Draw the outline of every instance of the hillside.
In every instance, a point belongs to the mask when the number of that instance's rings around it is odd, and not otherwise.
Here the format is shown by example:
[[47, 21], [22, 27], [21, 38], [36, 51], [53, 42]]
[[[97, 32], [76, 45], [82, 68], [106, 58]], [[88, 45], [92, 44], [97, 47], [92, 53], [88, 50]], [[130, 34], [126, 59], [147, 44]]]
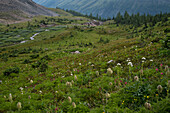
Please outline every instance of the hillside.
[[119, 12], [123, 13], [126, 11], [131, 14], [133, 13], [137, 13], [139, 12], [143, 14], [143, 13], [156, 14], [161, 12], [162, 10], [163, 14], [165, 12], [169, 12], [170, 10], [170, 1], [168, 0], [88, 0], [90, 1], [84, 0], [32, 0], [44, 6], [49, 7], [55, 8], [56, 6], [62, 8], [67, 9], [71, 9], [85, 14], [88, 13], [88, 14], [93, 13], [94, 15], [99, 14], [99, 16], [106, 17], [110, 17], [117, 16], [115, 15]]
[[96, 20], [92, 20], [88, 18], [70, 15], [58, 9], [52, 11], [58, 12], [65, 16], [57, 16], [53, 17], [41, 16], [35, 17], [28, 22], [5, 25], [0, 25], [0, 113], [169, 113], [170, 101], [170, 73], [169, 69], [170, 63], [170, 28], [170, 14], [159, 14], [156, 16], [149, 15], [145, 17], [137, 15], [132, 17], [128, 17], [131, 21], [124, 18], [106, 21], [101, 23]]
[[51, 11], [44, 7], [37, 4], [31, 0], [0, 0], [0, 21], [1, 23], [13, 21], [24, 21], [24, 19], [29, 19], [27, 18], [35, 16], [39, 15], [51, 16], [55, 16], [59, 15]]

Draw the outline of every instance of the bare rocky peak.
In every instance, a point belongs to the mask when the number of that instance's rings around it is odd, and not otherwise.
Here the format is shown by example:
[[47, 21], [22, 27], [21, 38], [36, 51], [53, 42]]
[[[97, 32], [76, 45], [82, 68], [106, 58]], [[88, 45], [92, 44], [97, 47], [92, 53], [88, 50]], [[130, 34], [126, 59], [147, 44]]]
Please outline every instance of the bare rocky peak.
[[31, 0], [0, 0], [0, 19], [6, 19], [7, 17], [4, 17], [8, 15], [8, 17], [15, 18], [21, 19], [22, 16], [27, 17], [39, 15], [52, 16], [57, 16], [59, 15], [54, 12], [53, 12], [42, 6], [37, 4]]

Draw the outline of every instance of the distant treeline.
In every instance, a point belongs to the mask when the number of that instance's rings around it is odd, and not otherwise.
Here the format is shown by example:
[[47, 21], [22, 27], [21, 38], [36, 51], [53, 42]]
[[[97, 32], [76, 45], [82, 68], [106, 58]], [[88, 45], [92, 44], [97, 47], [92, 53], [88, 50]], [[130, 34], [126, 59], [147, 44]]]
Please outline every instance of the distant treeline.
[[162, 14], [162, 12], [159, 14], [155, 14], [157, 15], [153, 16], [149, 14], [145, 15], [147, 14], [140, 15], [140, 13], [129, 15], [127, 11], [125, 11], [124, 15], [121, 15], [120, 11], [115, 18], [114, 16], [113, 18], [117, 24], [125, 24], [130, 25], [130, 24], [135, 26], [138, 27], [145, 24], [146, 27], [147, 25], [147, 23], [151, 23], [151, 24], [153, 27], [156, 23], [161, 21], [164, 22], [168, 21], [168, 17], [170, 17], [170, 13], [166, 13]]
[[97, 13], [97, 16], [93, 16], [91, 12], [88, 16], [88, 14], [85, 14], [85, 15], [79, 12], [73, 11], [75, 10], [70, 10], [66, 9], [65, 11], [72, 14], [72, 15], [77, 16], [81, 16], [86, 17], [92, 19], [94, 19], [102, 21], [106, 21], [107, 19], [100, 17], [102, 16], [99, 17]]
[[151, 24], [153, 27], [156, 23], [161, 21], [164, 22], [168, 21], [168, 17], [170, 17], [170, 13], [164, 13], [164, 15], [161, 11], [160, 14], [157, 14], [153, 16], [153, 15], [148, 14], [146, 15], [147, 14], [142, 14], [142, 15], [139, 13], [130, 15], [130, 13], [129, 15], [127, 11], [125, 11], [125, 12], [122, 16], [120, 12], [119, 12], [116, 17], [110, 18], [111, 17], [105, 18], [103, 18], [97, 14], [96, 16], [93, 16], [91, 12], [89, 15], [87, 14], [84, 15], [84, 14], [77, 12], [73, 10], [70, 10], [66, 9], [65, 11], [70, 13], [75, 16], [81, 16], [86, 17], [91, 19], [95, 19], [100, 21], [115, 20], [115, 21], [117, 25], [120, 24], [133, 25], [137, 27], [142, 26], [140, 25], [145, 25], [147, 28], [147, 23], [151, 23]]

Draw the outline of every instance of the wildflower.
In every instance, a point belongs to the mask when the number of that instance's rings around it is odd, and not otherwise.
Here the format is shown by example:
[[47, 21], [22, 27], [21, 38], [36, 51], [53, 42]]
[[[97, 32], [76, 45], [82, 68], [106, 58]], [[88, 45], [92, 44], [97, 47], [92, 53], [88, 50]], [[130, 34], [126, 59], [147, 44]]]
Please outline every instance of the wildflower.
[[158, 94], [155, 95], [158, 96]]
[[30, 83], [33, 83], [33, 80], [30, 80]]
[[163, 88], [161, 87], [163, 86], [159, 85], [157, 87], [159, 93], [161, 93]]
[[149, 98], [149, 96], [146, 97]]
[[145, 108], [150, 110], [151, 108], [151, 104], [147, 102], [144, 104]]
[[111, 60], [106, 63], [110, 63], [114, 61], [112, 60]]
[[23, 88], [22, 87], [19, 88], [22, 92]]
[[169, 68], [167, 64], [165, 67], [165, 71], [169, 71]]
[[163, 73], [160, 74], [163, 75]]
[[128, 62], [128, 66], [129, 64], [132, 68], [133, 66], [132, 62]]
[[2, 80], [0, 80], [0, 83], [2, 83]]
[[168, 80], [168, 82], [167, 86], [170, 87], [170, 80]]
[[78, 64], [81, 65], [81, 63]]
[[126, 46], [123, 47], [126, 48]]
[[143, 60], [142, 62], [144, 63], [146, 61]]
[[31, 99], [31, 96], [29, 94], [28, 98]]
[[72, 83], [70, 82], [66, 82], [66, 85], [72, 87]]
[[110, 68], [107, 69], [107, 74], [110, 75], [113, 73], [112, 69]]
[[127, 83], [128, 82], [125, 82], [125, 86]]
[[158, 68], [155, 70], [158, 71]]
[[73, 76], [72, 72], [71, 75], [72, 76]]
[[130, 62], [130, 58], [129, 59], [128, 57], [127, 62]]
[[146, 60], [146, 58], [144, 57], [142, 57], [142, 60]]
[[124, 104], [123, 102], [122, 104]]
[[6, 96], [4, 95], [5, 100], [6, 98]]
[[114, 84], [111, 82], [108, 84], [111, 86]]
[[96, 71], [96, 75], [99, 76], [99, 71]]
[[17, 105], [18, 110], [20, 110], [22, 108], [21, 103], [22, 102], [18, 102]]
[[153, 62], [152, 58], [150, 61]]
[[72, 100], [71, 97], [68, 97], [68, 100], [71, 104]]
[[58, 93], [58, 91], [55, 91], [55, 93]]
[[75, 74], [74, 78], [76, 82], [77, 80], [77, 76]]
[[56, 107], [55, 109], [57, 112], [58, 108], [58, 107]]
[[10, 92], [9, 96], [9, 100], [12, 104], [13, 99], [12, 101], [12, 94]]
[[137, 76], [135, 76], [134, 79], [135, 81], [139, 81], [139, 77]]
[[39, 93], [42, 94], [42, 91], [40, 89]]
[[144, 99], [146, 97], [144, 94]]
[[76, 105], [74, 101], [72, 104], [73, 108], [76, 108]]
[[120, 66], [122, 64], [119, 63], [116, 65]]
[[106, 98], [109, 98], [110, 96], [110, 94], [108, 93], [106, 93]]
[[160, 64], [160, 66], [163, 66], [163, 64]]
[[72, 79], [71, 83], [74, 84], [74, 81]]

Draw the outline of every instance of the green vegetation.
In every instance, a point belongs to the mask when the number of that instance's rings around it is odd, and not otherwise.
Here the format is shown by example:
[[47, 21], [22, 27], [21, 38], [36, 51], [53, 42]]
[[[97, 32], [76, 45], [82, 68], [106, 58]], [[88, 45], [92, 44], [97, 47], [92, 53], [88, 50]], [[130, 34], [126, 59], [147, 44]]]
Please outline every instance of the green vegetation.
[[[147, 28], [144, 29], [145, 24], [141, 23], [140, 26], [136, 26], [131, 23], [129, 24], [121, 23], [117, 25], [116, 21], [112, 20], [105, 21], [102, 25], [86, 25], [87, 22], [92, 23], [90, 19], [85, 17], [71, 16], [73, 15], [66, 16], [64, 12], [60, 17], [43, 17], [45, 16], [36, 17], [28, 22], [0, 26], [0, 47], [0, 107], [0, 112], [28, 113], [33, 112], [39, 113], [43, 112], [58, 113], [68, 112], [71, 113], [81, 113], [85, 112], [94, 113], [113, 113], [117, 112], [132, 113], [165, 113], [169, 112], [170, 90], [170, 75], [169, 71], [170, 45], [169, 41], [170, 35], [169, 29], [170, 25], [170, 20], [164, 21], [158, 21], [153, 25], [147, 21]], [[29, 39], [33, 36], [34, 40]], [[27, 41], [23, 43], [19, 43], [22, 41]]]
[[168, 12], [170, 11], [170, 7], [169, 4], [170, 4], [169, 0], [143, 0], [139, 1], [129, 0], [87, 0], [89, 1], [85, 0], [32, 0], [35, 2], [44, 6], [52, 8], [56, 8], [56, 6], [63, 9], [67, 9], [72, 10], [86, 14], [86, 13], [89, 15], [91, 13], [96, 16], [98, 14], [100, 15], [98, 16], [104, 17], [104, 18], [116, 16], [119, 11], [122, 15], [125, 11], [128, 11], [129, 14], [136, 14], [139, 12], [142, 14], [149, 14], [154, 15], [161, 12], [162, 11], [163, 13]]

